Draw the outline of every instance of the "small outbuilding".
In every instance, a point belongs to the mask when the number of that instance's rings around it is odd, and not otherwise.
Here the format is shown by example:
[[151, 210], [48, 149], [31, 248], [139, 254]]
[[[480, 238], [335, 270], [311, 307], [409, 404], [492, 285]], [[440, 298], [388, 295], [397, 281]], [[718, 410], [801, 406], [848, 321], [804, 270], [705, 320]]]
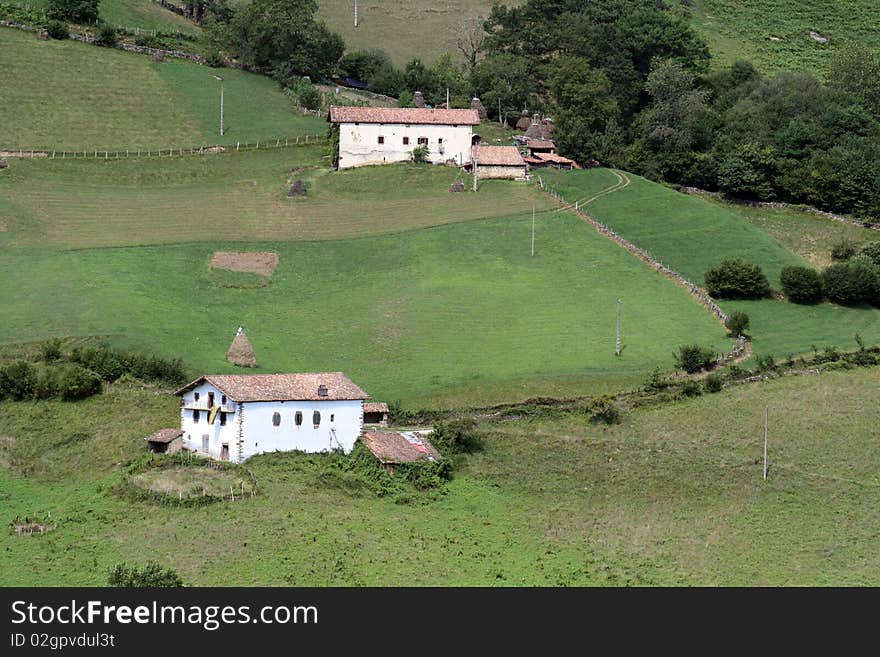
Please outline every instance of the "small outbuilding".
[[554, 153], [536, 152], [534, 154], [526, 158], [525, 161], [531, 169], [550, 167], [567, 170], [574, 169], [578, 169], [582, 168], [577, 162]]
[[184, 432], [179, 429], [166, 428], [160, 430], [145, 438], [147, 442], [149, 451], [153, 453], [165, 453], [172, 454], [182, 450], [182, 437]]
[[364, 412], [364, 424], [378, 425], [384, 427], [388, 426], [388, 419], [389, 411], [387, 403], [381, 402], [365, 402], [363, 410]]
[[443, 457], [420, 432], [364, 432], [362, 439], [363, 443], [389, 473], [394, 474], [395, 466], [406, 463], [416, 462], [420, 460], [437, 461]]
[[480, 179], [488, 179], [492, 178], [522, 180], [526, 180], [526, 163], [516, 146], [489, 146], [479, 145], [474, 148], [477, 167], [476, 175]]

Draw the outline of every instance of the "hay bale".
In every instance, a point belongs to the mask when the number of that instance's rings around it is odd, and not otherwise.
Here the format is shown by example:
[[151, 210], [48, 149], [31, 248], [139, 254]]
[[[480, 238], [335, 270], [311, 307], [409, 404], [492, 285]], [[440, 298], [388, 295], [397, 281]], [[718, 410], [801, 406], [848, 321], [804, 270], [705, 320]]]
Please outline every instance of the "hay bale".
[[42, 40], [47, 40], [50, 38], [47, 30], [41, 30], [39, 33], [39, 38]]
[[413, 103], [414, 107], [419, 108], [426, 108], [426, 103], [422, 92], [417, 90], [413, 94]]
[[7, 161], [3, 159], [0, 159], [0, 170], [8, 168], [8, 166], [9, 166]]
[[515, 126], [516, 130], [523, 132], [528, 130], [532, 123], [528, 110], [524, 109], [519, 120], [517, 122]]
[[160, 51], [157, 51], [152, 54], [152, 61], [158, 63], [164, 63], [166, 60], [164, 53]]
[[471, 102], [471, 109], [476, 110], [481, 121], [487, 120], [488, 116], [487, 112], [485, 108], [479, 98], [474, 97]]
[[465, 192], [465, 186], [463, 180], [457, 180], [451, 184], [448, 191], [455, 193], [460, 192]]
[[227, 360], [233, 364], [242, 367], [256, 367], [257, 364], [253, 348], [242, 327], [239, 327], [236, 335], [227, 353]]
[[292, 185], [289, 190], [287, 194], [288, 198], [289, 197], [307, 196], [307, 188], [305, 184], [302, 180], [296, 180]]

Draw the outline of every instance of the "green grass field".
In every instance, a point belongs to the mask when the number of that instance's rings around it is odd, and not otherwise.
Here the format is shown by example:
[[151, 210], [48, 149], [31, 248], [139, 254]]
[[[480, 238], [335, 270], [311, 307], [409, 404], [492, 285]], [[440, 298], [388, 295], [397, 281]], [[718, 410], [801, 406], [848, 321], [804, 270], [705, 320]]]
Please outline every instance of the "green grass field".
[[[742, 2], [731, 2], [727, 0], [695, 0], [690, 11], [693, 25], [707, 42], [715, 58], [714, 65], [727, 65], [738, 59], [753, 60], [760, 69], [767, 71], [809, 69], [823, 75], [835, 51], [849, 43], [858, 42], [876, 47], [880, 46], [880, 33], [877, 29], [877, 16], [876, 3], [871, 0], [835, 0], [820, 2], [800, 2], [796, 0], [749, 0]], [[815, 32], [828, 40], [825, 44], [811, 38], [810, 32]]]
[[[176, 14], [163, 8], [152, 0], [101, 0], [99, 6], [99, 16], [101, 20], [110, 25], [130, 29], [152, 30], [170, 32], [180, 32], [192, 34], [196, 34], [201, 30], [195, 24]], [[47, 7], [47, 0], [4, 0], [6, 4], [39, 9]]]
[[[263, 76], [230, 69], [217, 70], [180, 60], [155, 63], [147, 56], [73, 42], [41, 41], [36, 35], [2, 27], [0, 31], [0, 85], [4, 90], [0, 105], [0, 150], [30, 149], [67, 150], [177, 148], [301, 134], [325, 134], [326, 122], [319, 118], [300, 115], [274, 82]], [[225, 78], [225, 135], [219, 136], [219, 105], [220, 83], [213, 75]]]
[[[627, 188], [599, 198], [588, 206], [588, 212], [632, 242], [646, 249], [662, 262], [702, 285], [705, 271], [725, 258], [740, 258], [761, 264], [773, 288], [779, 289], [779, 272], [784, 265], [807, 265], [804, 260], [787, 249], [769, 233], [743, 218], [737, 209], [679, 193], [630, 174], [632, 182]], [[743, 310], [750, 315], [754, 354], [781, 358], [790, 354], [799, 355], [830, 345], [850, 349], [855, 347], [854, 335], [858, 333], [869, 343], [880, 343], [880, 311], [868, 308], [847, 308], [828, 303], [806, 306], [770, 299], [758, 301], [726, 301], [721, 304], [726, 310]], [[600, 169], [546, 174], [569, 201], [588, 196], [615, 181], [610, 172]], [[829, 226], [823, 235], [832, 235], [837, 228], [843, 236], [849, 231], [840, 224], [824, 219]], [[804, 238], [791, 238], [790, 243], [803, 243]]]
[[[877, 368], [741, 386], [701, 398], [633, 411], [611, 428], [586, 424], [579, 413], [483, 423], [484, 451], [459, 459], [455, 477], [442, 497], [401, 504], [321, 478], [315, 459], [282, 454], [250, 460], [262, 493], [257, 498], [194, 509], [165, 508], [120, 499], [110, 492], [116, 463], [144, 452], [143, 436], [158, 427], [175, 425], [179, 411], [175, 398], [139, 386], [115, 385], [106, 395], [83, 402], [0, 402], [4, 424], [0, 446], [0, 515], [9, 522], [18, 515], [59, 523], [45, 536], [19, 538], [10, 529], [0, 534], [0, 548], [9, 567], [0, 569], [0, 585], [103, 585], [113, 563], [157, 560], [178, 570], [189, 585], [582, 585], [617, 584], [736, 585], [877, 585], [880, 581], [880, 557], [874, 547], [880, 519], [880, 452], [870, 438], [880, 419], [874, 393], [880, 380]], [[768, 482], [760, 480], [764, 405], [770, 408], [770, 469]], [[119, 408], [138, 408], [122, 423]]]

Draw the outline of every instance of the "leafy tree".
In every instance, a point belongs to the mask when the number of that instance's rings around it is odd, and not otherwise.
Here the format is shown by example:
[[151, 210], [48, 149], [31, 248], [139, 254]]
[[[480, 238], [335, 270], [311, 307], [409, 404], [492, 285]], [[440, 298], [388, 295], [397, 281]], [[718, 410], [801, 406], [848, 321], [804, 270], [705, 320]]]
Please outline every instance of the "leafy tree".
[[47, 7], [47, 14], [49, 18], [62, 21], [66, 21], [74, 23], [89, 23], [97, 21], [99, 16], [99, 0], [48, 0]]
[[788, 266], [782, 269], [781, 273], [780, 282], [783, 291], [790, 301], [798, 303], [813, 303], [819, 301], [824, 294], [822, 278], [819, 272], [807, 267]]
[[828, 83], [830, 87], [858, 100], [864, 108], [874, 113], [875, 117], [880, 119], [880, 52], [858, 42], [852, 42], [834, 56], [828, 71]]
[[739, 311], [734, 311], [729, 315], [725, 325], [731, 336], [736, 337], [743, 336], [748, 329], [750, 324], [750, 318], [745, 312]]
[[49, 20], [46, 25], [46, 30], [48, 34], [52, 39], [61, 40], [68, 39], [70, 35], [67, 24], [58, 20]]
[[616, 398], [612, 395], [602, 395], [594, 397], [589, 401], [587, 410], [590, 420], [595, 423], [601, 422], [607, 424], [613, 424], [619, 422], [620, 412], [616, 402]]
[[704, 369], [708, 370], [714, 367], [715, 363], [715, 352], [699, 345], [682, 345], [674, 355], [676, 366], [688, 373], [692, 374]]
[[719, 265], [707, 271], [705, 275], [706, 287], [710, 295], [719, 298], [759, 298], [767, 296], [770, 291], [769, 283], [759, 265], [735, 259], [723, 260]]
[[32, 397], [37, 383], [37, 375], [33, 366], [24, 361], [17, 361], [0, 368], [0, 398], [7, 397], [16, 400], [24, 400]]
[[471, 419], [459, 419], [436, 423], [430, 438], [433, 445], [444, 454], [457, 453], [469, 453], [477, 451], [482, 447], [478, 435], [476, 422]]
[[529, 72], [530, 64], [527, 58], [504, 53], [490, 56], [475, 66], [470, 80], [476, 95], [481, 98], [490, 116], [498, 117], [499, 102], [503, 114], [510, 116], [518, 116], [522, 109], [527, 103], [533, 89]]
[[823, 273], [823, 282], [826, 295], [832, 300], [845, 305], [868, 303], [880, 304], [880, 277], [877, 269], [871, 262], [856, 258], [846, 262], [834, 264], [825, 269]]
[[764, 200], [771, 198], [774, 190], [773, 184], [776, 162], [773, 148], [769, 146], [760, 146], [750, 142], [739, 147], [722, 160], [718, 168], [718, 187], [726, 194], [733, 197], [750, 198]]
[[155, 562], [150, 561], [142, 567], [134, 566], [129, 567], [124, 563], [117, 564], [109, 571], [108, 586], [120, 588], [160, 588], [179, 587], [183, 586], [183, 582], [179, 575], [172, 568], [166, 568]]

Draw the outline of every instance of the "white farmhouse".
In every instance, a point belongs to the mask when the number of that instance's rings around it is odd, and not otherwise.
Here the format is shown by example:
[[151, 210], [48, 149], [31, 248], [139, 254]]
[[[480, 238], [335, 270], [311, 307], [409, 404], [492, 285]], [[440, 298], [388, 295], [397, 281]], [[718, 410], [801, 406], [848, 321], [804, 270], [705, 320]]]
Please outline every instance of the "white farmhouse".
[[419, 146], [428, 146], [428, 161], [438, 164], [453, 162], [460, 166], [471, 162], [471, 148], [474, 137], [473, 127], [481, 123], [477, 111], [472, 109], [377, 108], [373, 107], [352, 107], [332, 106], [329, 113], [329, 121], [339, 129], [338, 167], [342, 169], [360, 166], [406, 161], [411, 159], [413, 150]]
[[363, 428], [363, 400], [369, 396], [341, 372], [255, 375], [204, 375], [176, 392], [181, 398], [181, 428], [183, 432], [183, 444], [188, 448], [222, 460], [241, 462], [256, 454], [275, 451], [289, 451], [322, 452], [340, 449], [347, 453], [351, 451]]

